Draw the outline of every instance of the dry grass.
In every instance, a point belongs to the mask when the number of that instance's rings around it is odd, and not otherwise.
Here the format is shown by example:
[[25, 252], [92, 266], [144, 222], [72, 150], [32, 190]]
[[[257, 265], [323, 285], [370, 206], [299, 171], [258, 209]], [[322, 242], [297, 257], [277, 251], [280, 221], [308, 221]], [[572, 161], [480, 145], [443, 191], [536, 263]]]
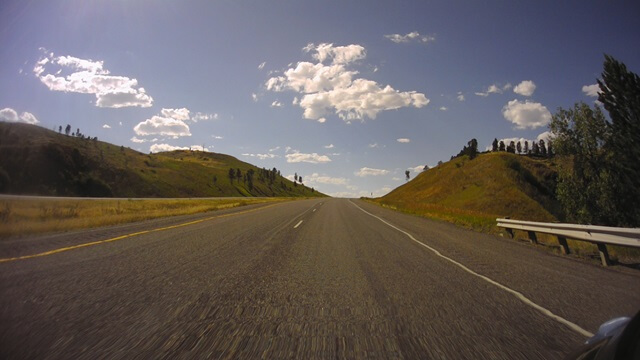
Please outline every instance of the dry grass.
[[290, 200], [285, 198], [239, 198], [235, 199], [184, 199], [114, 200], [110, 199], [90, 200], [80, 199], [76, 200], [58, 199], [13, 199], [0, 201], [0, 238], [21, 235], [63, 231], [127, 223], [163, 217], [192, 214], [261, 203], [283, 201]]

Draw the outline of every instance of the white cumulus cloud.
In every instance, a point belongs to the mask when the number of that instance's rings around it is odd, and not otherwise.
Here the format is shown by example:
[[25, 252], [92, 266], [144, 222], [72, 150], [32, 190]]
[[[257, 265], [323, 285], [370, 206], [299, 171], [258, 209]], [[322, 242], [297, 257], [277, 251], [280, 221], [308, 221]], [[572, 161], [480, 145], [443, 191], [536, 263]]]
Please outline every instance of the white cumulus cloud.
[[5, 108], [0, 111], [0, 121], [13, 122], [19, 122], [31, 124], [38, 124], [39, 120], [31, 113], [27, 112], [23, 112], [19, 115], [13, 108]]
[[427, 35], [421, 35], [419, 32], [415, 31], [404, 35], [394, 34], [384, 35], [384, 37], [396, 43], [406, 43], [416, 41], [414, 42], [426, 43], [430, 42], [435, 41], [435, 37]]
[[309, 163], [315, 163], [313, 164], [331, 162], [331, 160], [328, 156], [324, 155], [320, 155], [316, 153], [304, 153], [294, 152], [296, 153], [287, 154], [286, 157], [288, 163], [298, 163], [302, 162]]
[[406, 138], [399, 138], [398, 137], [397, 142], [402, 143], [410, 143], [410, 139]]
[[[265, 84], [267, 90], [278, 92], [288, 90], [292, 90], [302, 95], [302, 98], [295, 97], [293, 104], [302, 107], [304, 118], [325, 122], [327, 115], [334, 113], [343, 120], [347, 122], [354, 120], [364, 121], [365, 117], [375, 119], [379, 112], [404, 107], [413, 107], [420, 108], [427, 105], [429, 101], [424, 94], [414, 91], [403, 92], [396, 90], [389, 85], [383, 86], [371, 80], [356, 78], [358, 71], [348, 69], [347, 66], [358, 60], [363, 59], [366, 55], [365, 48], [359, 45], [337, 46], [330, 44], [321, 44], [317, 46], [310, 44], [304, 50], [308, 52], [314, 51], [313, 58], [319, 61], [318, 63], [304, 62], [298, 62], [295, 67], [288, 68], [281, 76], [275, 76], [268, 79]], [[324, 64], [326, 60], [331, 60], [331, 64]]]
[[182, 120], [172, 118], [168, 117], [154, 116], [138, 124], [134, 128], [135, 133], [140, 136], [152, 135], [173, 136], [191, 136], [189, 126]]
[[333, 144], [329, 144], [329, 145], [324, 146], [324, 148], [329, 149], [335, 148], [334, 147], [334, 145]]
[[597, 84], [588, 85], [584, 85], [582, 88], [582, 92], [586, 95], [590, 97], [598, 97], [598, 93], [600, 90], [600, 88], [598, 84], [596, 83]]
[[525, 96], [532, 96], [536, 88], [536, 86], [534, 82], [529, 80], [525, 80], [520, 83], [513, 89], [514, 93], [516, 93]]
[[111, 129], [111, 126], [107, 124], [104, 124], [102, 127], [105, 129]]
[[152, 144], [150, 147], [150, 152], [156, 153], [159, 152], [165, 152], [177, 150], [186, 150], [190, 149], [187, 147], [173, 146], [173, 145], [162, 143], [164, 144]]
[[515, 124], [517, 129], [524, 129], [529, 128], [533, 129], [545, 126], [551, 121], [551, 114], [546, 107], [539, 103], [527, 101], [523, 102], [513, 99], [515, 100], [510, 101], [503, 107], [502, 112], [505, 119]]
[[164, 117], [169, 118], [173, 118], [173, 119], [185, 121], [190, 119], [190, 112], [187, 108], [173, 109], [163, 108], [161, 111], [161, 115]]
[[308, 175], [304, 178], [307, 183], [317, 183], [335, 185], [348, 185], [348, 179], [340, 177], [333, 177], [324, 175], [320, 175], [317, 173], [312, 173], [314, 174]]
[[271, 107], [282, 107], [283, 105], [282, 103], [276, 100], [277, 101], [272, 102]]
[[[109, 71], [104, 68], [104, 62], [78, 58], [71, 56], [55, 56], [52, 52], [39, 59], [33, 69], [35, 76], [52, 91], [70, 92], [96, 95], [96, 106], [112, 108], [131, 107], [150, 107], [153, 102], [153, 98], [147, 94], [144, 88], [138, 86], [138, 80], [122, 76], [110, 75]], [[58, 71], [47, 73], [47, 67], [56, 67]]]
[[389, 174], [389, 170], [371, 168], [365, 167], [363, 167], [357, 171], [353, 174], [360, 177], [373, 176], [380, 176]]
[[266, 64], [266, 62], [262, 62], [262, 63], [258, 65], [258, 69], [262, 70], [265, 66]]
[[465, 101], [465, 97], [463, 93], [462, 95], [462, 92], [458, 92], [457, 97], [458, 100], [462, 102], [463, 101]]

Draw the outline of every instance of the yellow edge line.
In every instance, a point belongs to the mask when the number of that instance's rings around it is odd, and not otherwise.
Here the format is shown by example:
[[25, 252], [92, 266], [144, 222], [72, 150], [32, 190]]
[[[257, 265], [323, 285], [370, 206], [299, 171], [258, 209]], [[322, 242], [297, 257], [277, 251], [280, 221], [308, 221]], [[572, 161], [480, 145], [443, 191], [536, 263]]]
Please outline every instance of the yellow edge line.
[[60, 248], [40, 253], [10, 258], [6, 258], [0, 259], [0, 263], [8, 262], [52, 255], [58, 253], [72, 250], [112, 242], [148, 233], [173, 229], [196, 224], [214, 219], [227, 217], [244, 214], [272, 207], [277, 205], [281, 205], [283, 203], [278, 203], [276, 204], [268, 205], [263, 207], [227, 214], [219, 215], [197, 220], [180, 224], [159, 228], [137, 232], [103, 240], [80, 244], [72, 246]]

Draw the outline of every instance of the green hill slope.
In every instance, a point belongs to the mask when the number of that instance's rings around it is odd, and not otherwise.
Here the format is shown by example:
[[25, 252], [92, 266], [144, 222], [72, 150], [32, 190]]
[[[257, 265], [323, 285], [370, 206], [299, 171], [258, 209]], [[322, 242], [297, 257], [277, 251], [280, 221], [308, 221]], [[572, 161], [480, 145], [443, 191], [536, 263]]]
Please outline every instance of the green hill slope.
[[[219, 197], [252, 196], [305, 197], [325, 195], [299, 184], [295, 184], [283, 177], [239, 160], [229, 155], [206, 152], [185, 150], [152, 154], [146, 154], [100, 141], [67, 136], [34, 125], [0, 122], [0, 193], [15, 194], [70, 196], [159, 197]], [[229, 179], [229, 168], [240, 169], [243, 179]], [[251, 183], [244, 180], [245, 174], [253, 170], [253, 179]]]
[[559, 219], [561, 212], [560, 207], [554, 198], [557, 174], [552, 163], [546, 159], [536, 159], [503, 152], [482, 154], [472, 160], [465, 156], [457, 158], [421, 173], [412, 180], [394, 190], [382, 198], [374, 199], [378, 203], [404, 211], [441, 219], [480, 229], [489, 230], [495, 225], [495, 218], [508, 216], [512, 218], [540, 221], [553, 221]]

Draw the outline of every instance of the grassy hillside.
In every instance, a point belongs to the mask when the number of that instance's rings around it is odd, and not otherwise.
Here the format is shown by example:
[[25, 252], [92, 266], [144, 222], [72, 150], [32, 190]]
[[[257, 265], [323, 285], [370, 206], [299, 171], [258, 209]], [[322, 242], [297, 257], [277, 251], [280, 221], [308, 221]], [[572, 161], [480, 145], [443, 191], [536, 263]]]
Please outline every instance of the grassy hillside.
[[412, 180], [383, 197], [373, 200], [383, 205], [404, 211], [449, 221], [481, 230], [491, 230], [495, 225], [495, 218], [508, 216], [512, 218], [536, 221], [550, 221], [559, 220], [561, 212], [559, 205], [554, 198], [555, 186], [557, 174], [550, 160], [533, 158], [502, 152], [482, 154], [472, 160], [465, 156], [457, 158], [421, 173]]
[[[131, 197], [225, 197], [248, 196], [308, 197], [325, 195], [279, 176], [273, 178], [262, 176], [263, 170], [228, 155], [188, 150], [151, 154], [145, 154], [126, 148], [99, 141], [67, 136], [34, 125], [0, 122], [0, 193], [16, 194], [68, 196]], [[240, 169], [243, 176], [249, 171], [254, 171], [252, 186], [243, 180], [229, 179], [229, 168]]]

